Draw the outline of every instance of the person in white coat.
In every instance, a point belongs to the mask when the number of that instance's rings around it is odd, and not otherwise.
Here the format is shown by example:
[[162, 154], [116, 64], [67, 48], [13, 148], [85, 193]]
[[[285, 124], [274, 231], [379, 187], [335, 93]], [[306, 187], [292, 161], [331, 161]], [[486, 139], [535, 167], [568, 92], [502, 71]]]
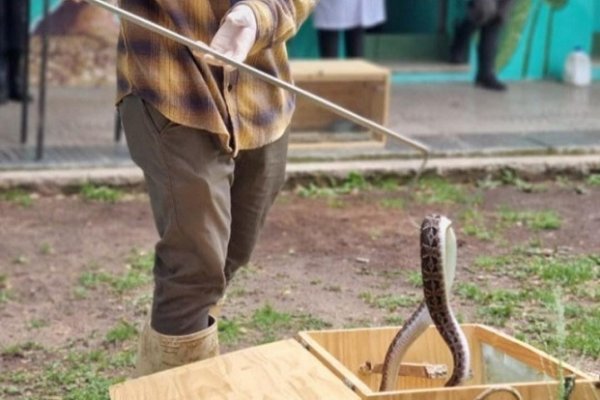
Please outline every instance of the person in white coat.
[[316, 7], [313, 15], [315, 27], [318, 33], [320, 56], [326, 58], [336, 58], [339, 53], [339, 36], [342, 32], [345, 36], [345, 48], [346, 56], [350, 58], [362, 57], [364, 53], [364, 30], [384, 22], [386, 18], [385, 0], [321, 0]]

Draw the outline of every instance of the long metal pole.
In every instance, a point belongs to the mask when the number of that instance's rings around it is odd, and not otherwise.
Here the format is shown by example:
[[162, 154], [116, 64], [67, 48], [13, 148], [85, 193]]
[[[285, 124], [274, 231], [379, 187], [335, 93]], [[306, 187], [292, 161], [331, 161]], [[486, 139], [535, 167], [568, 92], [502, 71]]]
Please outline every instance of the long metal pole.
[[23, 94], [21, 116], [21, 133], [20, 140], [23, 145], [27, 142], [28, 134], [28, 126], [29, 104], [30, 99], [29, 94], [29, 67], [30, 57], [29, 53], [30, 49], [30, 19], [29, 15], [30, 11], [30, 0], [25, 0], [24, 6], [26, 10], [22, 21], [25, 26], [25, 34], [23, 39], [23, 53], [24, 61], [22, 66], [23, 72], [21, 85], [23, 89]]
[[346, 109], [332, 102], [257, 69], [244, 63], [232, 59], [214, 50], [205, 44], [186, 37], [120, 8], [107, 3], [101, 0], [84, 0], [89, 3], [94, 4], [135, 24], [171, 39], [194, 50], [197, 50], [212, 55], [217, 59], [240, 70], [251, 74], [278, 87], [303, 97], [316, 104], [363, 127], [384, 135], [392, 137], [405, 144], [421, 152], [423, 156], [423, 163], [420, 169], [423, 169], [428, 159], [429, 153], [429, 148], [424, 144], [395, 132], [385, 127]]
[[36, 154], [35, 159], [38, 161], [43, 158], [44, 146], [45, 123], [46, 111], [46, 80], [48, 56], [48, 20], [50, 4], [49, 5], [49, 0], [44, 0], [43, 7], [43, 15], [41, 41], [42, 39], [40, 73], [40, 80], [39, 84], [40, 88], [38, 104], [38, 118], [37, 137]]

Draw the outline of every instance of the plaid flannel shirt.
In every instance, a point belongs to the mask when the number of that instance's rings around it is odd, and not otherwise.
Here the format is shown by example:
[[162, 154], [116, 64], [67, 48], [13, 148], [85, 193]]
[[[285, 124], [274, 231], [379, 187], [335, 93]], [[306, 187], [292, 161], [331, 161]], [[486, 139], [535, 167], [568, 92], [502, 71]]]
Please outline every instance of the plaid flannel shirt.
[[[196, 56], [185, 46], [123, 20], [118, 43], [117, 70], [117, 102], [132, 92], [154, 106], [172, 122], [217, 134], [224, 148], [235, 155], [238, 150], [257, 148], [274, 141], [283, 135], [291, 119], [295, 104], [294, 95], [245, 73], [211, 66]], [[251, 8], [257, 19], [257, 40], [245, 63], [290, 83], [292, 79], [288, 63], [285, 41], [293, 36], [312, 10], [317, 0], [237, 0], [235, 5], [244, 4]], [[192, 39], [210, 43], [232, 4], [231, 0], [118, 0], [122, 8]]]

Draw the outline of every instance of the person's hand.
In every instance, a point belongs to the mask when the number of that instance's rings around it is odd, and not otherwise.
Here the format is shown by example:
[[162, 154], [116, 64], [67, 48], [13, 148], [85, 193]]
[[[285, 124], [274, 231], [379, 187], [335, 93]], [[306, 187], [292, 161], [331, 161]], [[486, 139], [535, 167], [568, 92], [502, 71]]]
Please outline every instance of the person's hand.
[[[231, 58], [236, 61], [241, 62], [245, 61], [253, 46], [255, 44], [257, 32], [257, 23], [256, 18], [251, 8], [243, 4], [234, 7], [230, 12], [210, 43], [210, 47], [216, 51]], [[222, 66], [226, 64], [207, 53], [204, 57], [205, 61], [213, 65], [218, 65]]]

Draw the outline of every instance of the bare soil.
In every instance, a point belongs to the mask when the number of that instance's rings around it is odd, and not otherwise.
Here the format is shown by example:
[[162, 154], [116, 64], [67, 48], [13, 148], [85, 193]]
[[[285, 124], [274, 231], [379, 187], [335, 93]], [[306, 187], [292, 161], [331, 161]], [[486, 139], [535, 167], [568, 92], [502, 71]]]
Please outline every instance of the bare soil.
[[[405, 187], [392, 191], [377, 189], [355, 192], [334, 197], [303, 197], [292, 191], [284, 192], [273, 207], [250, 266], [237, 275], [229, 290], [223, 313], [224, 320], [246, 320], [267, 303], [279, 312], [310, 315], [325, 327], [378, 326], [388, 325], [392, 317], [407, 318], [415, 306], [409, 304], [393, 311], [368, 304], [364, 297], [391, 294], [407, 296], [417, 302], [421, 299], [420, 289], [407, 278], [419, 272], [418, 227], [423, 217], [432, 212], [445, 214], [453, 220], [459, 243], [457, 282], [486, 283], [492, 288], [516, 284], [473, 268], [476, 257], [510, 254], [515, 248], [526, 248], [534, 242], [538, 251], [560, 251], [575, 255], [600, 254], [600, 187], [586, 186], [584, 193], [576, 189], [577, 183], [561, 184], [545, 181], [543, 191], [526, 193], [512, 185], [482, 191], [470, 185], [462, 187], [470, 196], [481, 195], [482, 199], [478, 209], [484, 217], [483, 226], [492, 227], [501, 207], [519, 210], [555, 210], [563, 221], [559, 229], [535, 231], [519, 223], [504, 227], [495, 240], [481, 240], [465, 234], [461, 215], [472, 206], [467, 203], [424, 204], [414, 199], [410, 189]], [[77, 291], [86, 272], [97, 271], [118, 276], [126, 272], [128, 263], [136, 249], [150, 252], [157, 238], [145, 193], [133, 192], [115, 204], [87, 201], [76, 195], [35, 195], [32, 206], [24, 207], [12, 202], [0, 201], [0, 275], [5, 276], [0, 287], [9, 297], [0, 304], [0, 350], [31, 341], [47, 349], [91, 349], [101, 345], [107, 332], [122, 320], [137, 325], [143, 321], [150, 299], [150, 284], [119, 294], [106, 285], [90, 286], [83, 294]], [[479, 323], [475, 305], [457, 297], [454, 308], [464, 321]], [[33, 368], [31, 359], [24, 355], [5, 355], [0, 358], [0, 368]], [[259, 340], [249, 332], [237, 340], [223, 345], [224, 352], [256, 344]], [[592, 371], [599, 369], [597, 359], [570, 354], [569, 361]], [[526, 322], [517, 316], [499, 328], [512, 335], [524, 331]], [[303, 325], [273, 333], [275, 338], [290, 337]], [[392, 206], [401, 200], [404, 206]]]

